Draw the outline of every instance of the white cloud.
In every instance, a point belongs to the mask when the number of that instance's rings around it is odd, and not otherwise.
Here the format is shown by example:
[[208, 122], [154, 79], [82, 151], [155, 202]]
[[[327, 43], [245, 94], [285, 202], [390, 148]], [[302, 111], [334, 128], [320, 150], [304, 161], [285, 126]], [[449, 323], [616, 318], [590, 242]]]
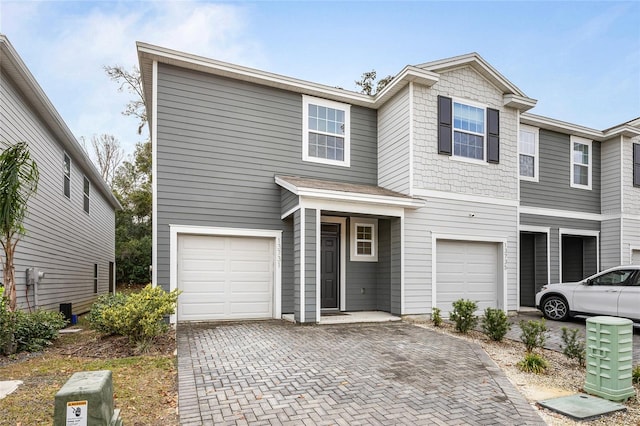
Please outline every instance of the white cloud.
[[129, 69], [137, 63], [136, 40], [210, 57], [255, 66], [265, 62], [260, 44], [245, 35], [248, 23], [247, 8], [241, 5], [203, 3], [195, 1], [147, 2], [33, 2], [29, 3], [0, 0], [0, 31], [5, 32], [71, 129], [77, 137], [106, 133], [115, 135], [130, 153], [135, 144], [144, 138], [136, 134], [137, 126], [134, 119], [122, 116], [121, 112], [131, 95], [117, 92], [117, 85], [109, 80], [103, 70], [104, 65], [122, 65]]

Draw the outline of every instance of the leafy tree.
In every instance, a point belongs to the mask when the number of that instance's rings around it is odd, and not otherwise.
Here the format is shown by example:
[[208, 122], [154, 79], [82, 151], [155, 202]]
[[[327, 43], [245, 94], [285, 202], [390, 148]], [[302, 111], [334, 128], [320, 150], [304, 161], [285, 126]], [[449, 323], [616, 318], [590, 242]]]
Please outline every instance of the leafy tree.
[[104, 69], [108, 76], [114, 81], [120, 84], [118, 91], [122, 92], [125, 90], [134, 96], [134, 99], [128, 102], [125, 109], [121, 114], [128, 116], [133, 116], [139, 118], [138, 134], [141, 134], [144, 127], [147, 122], [147, 115], [144, 100], [142, 81], [140, 72], [138, 68], [134, 67], [132, 71], [128, 71], [122, 66], [117, 65], [115, 66], [105, 66]]
[[151, 168], [151, 142], [138, 143], [132, 161], [124, 161], [117, 171], [113, 183], [114, 193], [124, 208], [116, 213], [116, 245], [117, 281], [138, 284], [149, 283], [149, 274], [148, 267], [151, 263], [152, 239], [151, 235], [152, 215]]
[[376, 83], [377, 74], [375, 70], [370, 71], [362, 73], [361, 80], [355, 82], [356, 86], [360, 87], [360, 93], [370, 95], [374, 95], [382, 90], [392, 81], [394, 77], [390, 75], [383, 78]]
[[23, 222], [27, 212], [27, 204], [29, 199], [37, 190], [39, 175], [37, 164], [32, 159], [26, 142], [19, 142], [13, 145], [5, 144], [5, 149], [0, 155], [0, 243], [4, 251], [3, 274], [5, 292], [9, 300], [9, 311], [16, 311], [17, 299], [15, 276], [14, 257], [16, 247], [22, 236], [26, 234]]

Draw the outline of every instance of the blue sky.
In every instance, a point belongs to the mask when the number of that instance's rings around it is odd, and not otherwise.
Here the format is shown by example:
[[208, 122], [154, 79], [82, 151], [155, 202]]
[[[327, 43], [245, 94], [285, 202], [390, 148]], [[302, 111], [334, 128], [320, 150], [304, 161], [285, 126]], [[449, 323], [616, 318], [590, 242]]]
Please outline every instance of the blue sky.
[[530, 112], [602, 130], [640, 116], [640, 2], [482, 2], [419, 2], [305, 2], [113, 1], [22, 1], [0, 0], [0, 32], [5, 33], [77, 138], [107, 133], [117, 137], [130, 154], [135, 143], [146, 138], [136, 134], [136, 121], [120, 114], [130, 95], [119, 92], [102, 70], [102, 66], [120, 64], [129, 68], [137, 63], [135, 41], [142, 41], [311, 81], [356, 90], [354, 82], [365, 71], [376, 69], [379, 76], [398, 73], [406, 64], [416, 64], [476, 51], [529, 96], [538, 99], [538, 106]]

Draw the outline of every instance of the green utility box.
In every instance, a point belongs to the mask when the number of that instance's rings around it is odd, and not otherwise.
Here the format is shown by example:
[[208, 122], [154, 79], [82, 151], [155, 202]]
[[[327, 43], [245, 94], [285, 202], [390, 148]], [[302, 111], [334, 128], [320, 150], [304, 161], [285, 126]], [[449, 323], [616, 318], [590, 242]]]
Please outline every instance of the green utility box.
[[101, 371], [87, 371], [74, 373], [72, 376], [58, 392], [55, 396], [54, 426], [122, 426], [119, 409], [114, 409], [112, 378], [112, 372], [108, 370]]
[[632, 383], [632, 376], [633, 324], [631, 320], [615, 317], [599, 316], [586, 319], [586, 382], [584, 388], [585, 392], [613, 401], [623, 401], [633, 396], [635, 392]]

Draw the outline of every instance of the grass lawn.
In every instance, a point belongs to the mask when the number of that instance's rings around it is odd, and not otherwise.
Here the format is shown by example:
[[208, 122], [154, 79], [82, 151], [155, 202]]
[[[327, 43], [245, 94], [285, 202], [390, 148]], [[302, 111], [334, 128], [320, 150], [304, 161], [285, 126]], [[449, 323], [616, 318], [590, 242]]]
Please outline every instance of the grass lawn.
[[81, 325], [83, 331], [73, 334], [64, 334], [50, 347], [41, 354], [20, 354], [14, 359], [0, 356], [0, 380], [21, 380], [25, 383], [16, 391], [0, 401], [0, 425], [51, 425], [53, 420], [55, 394], [74, 373], [80, 371], [112, 370], [115, 407], [121, 409], [121, 417], [126, 425], [175, 425], [178, 421], [176, 412], [177, 400], [177, 368], [174, 354], [175, 336], [173, 332], [161, 338], [148, 354], [136, 357], [125, 338], [112, 336], [104, 337]]

